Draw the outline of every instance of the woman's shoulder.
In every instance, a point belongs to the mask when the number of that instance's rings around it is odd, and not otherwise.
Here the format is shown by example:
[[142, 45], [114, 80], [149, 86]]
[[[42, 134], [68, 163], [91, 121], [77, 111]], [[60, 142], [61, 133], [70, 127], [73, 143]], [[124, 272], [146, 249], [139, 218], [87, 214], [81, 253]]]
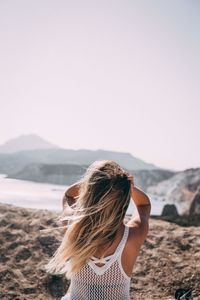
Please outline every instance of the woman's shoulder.
[[149, 224], [148, 223], [144, 224], [132, 223], [127, 224], [126, 225], [128, 228], [129, 232], [128, 236], [128, 240], [127, 242], [131, 248], [134, 244], [135, 247], [140, 247], [143, 245], [146, 238], [148, 234], [149, 226]]

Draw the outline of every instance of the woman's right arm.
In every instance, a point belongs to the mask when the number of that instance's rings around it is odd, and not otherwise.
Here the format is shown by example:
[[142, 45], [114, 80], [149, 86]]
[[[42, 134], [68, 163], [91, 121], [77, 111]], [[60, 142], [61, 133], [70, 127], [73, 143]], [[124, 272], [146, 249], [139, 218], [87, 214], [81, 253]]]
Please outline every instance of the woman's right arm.
[[140, 222], [138, 223], [144, 222], [149, 220], [151, 208], [151, 203], [149, 198], [142, 190], [135, 186], [132, 186], [131, 189], [131, 197], [136, 206], [137, 209], [133, 214], [131, 218], [131, 222]]

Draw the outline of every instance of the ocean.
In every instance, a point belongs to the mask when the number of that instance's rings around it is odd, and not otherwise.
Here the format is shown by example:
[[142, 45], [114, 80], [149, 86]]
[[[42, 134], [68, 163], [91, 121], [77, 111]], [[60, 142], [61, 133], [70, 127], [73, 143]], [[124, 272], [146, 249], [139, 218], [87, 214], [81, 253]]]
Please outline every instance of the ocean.
[[[0, 202], [4, 203], [27, 208], [44, 209], [60, 212], [62, 211], [62, 198], [64, 193], [68, 186], [51, 184], [45, 183], [38, 183], [29, 181], [7, 178], [5, 174], [0, 174]], [[164, 206], [167, 202], [157, 199], [154, 195], [146, 194], [149, 196], [152, 205], [151, 210], [151, 215], [160, 215]], [[127, 214], [132, 214], [135, 208], [132, 199], [127, 211]]]

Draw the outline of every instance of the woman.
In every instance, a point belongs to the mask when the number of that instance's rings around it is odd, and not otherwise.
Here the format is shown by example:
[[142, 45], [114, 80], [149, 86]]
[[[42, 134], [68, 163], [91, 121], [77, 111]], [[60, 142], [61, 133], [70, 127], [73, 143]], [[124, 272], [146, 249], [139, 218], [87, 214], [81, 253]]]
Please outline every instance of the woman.
[[[95, 161], [88, 169], [80, 181], [69, 187], [65, 194], [63, 201], [64, 211], [67, 215], [66, 219], [69, 225], [60, 246], [47, 266], [47, 270], [51, 272], [64, 273], [71, 281], [69, 292], [61, 300], [69, 299], [82, 300], [94, 300], [98, 299], [105, 300], [126, 300], [130, 299], [129, 292], [131, 276], [136, 259], [148, 233], [151, 204], [148, 196], [138, 188], [134, 186], [133, 176], [131, 176], [126, 172], [115, 162], [111, 160], [102, 160], [100, 161]], [[131, 199], [132, 198], [137, 208], [136, 212], [129, 221], [125, 225], [124, 218]]]

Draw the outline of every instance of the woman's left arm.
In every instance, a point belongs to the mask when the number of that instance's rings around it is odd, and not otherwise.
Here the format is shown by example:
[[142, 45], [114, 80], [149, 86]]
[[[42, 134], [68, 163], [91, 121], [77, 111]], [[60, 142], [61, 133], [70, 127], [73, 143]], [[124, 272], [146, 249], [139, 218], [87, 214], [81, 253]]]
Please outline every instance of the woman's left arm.
[[[62, 200], [63, 208], [63, 213], [64, 213], [66, 209], [73, 210], [71, 207], [76, 201], [76, 199], [79, 195], [80, 189], [80, 182], [76, 182], [68, 187], [68, 188], [65, 192]], [[63, 226], [69, 225], [67, 219], [66, 221], [62, 221]]]
[[70, 206], [76, 202], [76, 199], [79, 195], [80, 191], [81, 181], [80, 183], [79, 181], [69, 186], [67, 190], [65, 192], [63, 198], [63, 211], [66, 207]]

